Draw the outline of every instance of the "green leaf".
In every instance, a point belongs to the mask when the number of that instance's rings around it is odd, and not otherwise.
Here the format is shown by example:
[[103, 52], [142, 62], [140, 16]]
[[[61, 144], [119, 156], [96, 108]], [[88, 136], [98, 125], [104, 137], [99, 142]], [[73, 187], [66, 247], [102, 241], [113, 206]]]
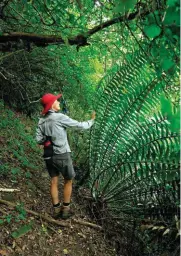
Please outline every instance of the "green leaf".
[[172, 185], [171, 187], [170, 184], [166, 184], [165, 189], [168, 190], [172, 189]]
[[152, 13], [148, 14], [148, 16], [146, 18], [146, 24], [148, 25], [155, 24], [155, 17], [154, 13]]
[[80, 18], [79, 19], [82, 24], [85, 25], [87, 21], [85, 16], [80, 16]]
[[0, 225], [4, 223], [4, 220], [2, 219], [0, 219]]
[[10, 214], [6, 216], [6, 220], [9, 224], [10, 223], [12, 219], [12, 214], [11, 216]]
[[71, 15], [70, 13], [69, 18], [70, 23], [74, 23], [75, 21], [75, 17], [72, 13]]
[[113, 3], [115, 4], [114, 12], [117, 13], [123, 13], [131, 9], [133, 9], [137, 1], [135, 0], [123, 0], [119, 1], [121, 0], [117, 0]]
[[174, 24], [178, 26], [180, 25], [180, 13], [179, 9], [178, 9], [175, 7], [169, 7], [167, 10], [164, 21], [162, 22], [166, 25], [172, 25]]
[[32, 229], [32, 227], [29, 223], [29, 225], [24, 225], [20, 227], [17, 231], [15, 231], [11, 234], [13, 238], [18, 238], [22, 236], [28, 232]]
[[175, 66], [175, 63], [171, 60], [173, 59], [166, 57], [168, 58], [164, 57], [161, 61], [161, 63], [163, 70], [167, 71]]
[[172, 132], [179, 132], [180, 128], [180, 109], [178, 109], [177, 113], [173, 114], [171, 117], [171, 123], [170, 128]]
[[144, 29], [145, 34], [149, 37], [151, 38], [155, 38], [157, 36], [161, 33], [161, 28], [155, 24], [153, 24], [149, 26], [146, 26]]
[[158, 46], [156, 45], [154, 45], [151, 49], [151, 54], [155, 57], [159, 56], [160, 50]]
[[28, 171], [25, 173], [25, 177], [28, 178], [32, 178], [32, 174]]
[[173, 35], [172, 36], [172, 32], [171, 29], [167, 28], [166, 27], [165, 31], [164, 31], [166, 36], [170, 39], [171, 39]]
[[161, 112], [163, 116], [171, 117], [172, 115], [172, 105], [170, 100], [164, 97], [164, 95], [161, 95], [160, 98], [161, 108]]
[[178, 4], [178, 1], [176, 0], [167, 0], [167, 5], [171, 7], [171, 6], [175, 6], [177, 2]]

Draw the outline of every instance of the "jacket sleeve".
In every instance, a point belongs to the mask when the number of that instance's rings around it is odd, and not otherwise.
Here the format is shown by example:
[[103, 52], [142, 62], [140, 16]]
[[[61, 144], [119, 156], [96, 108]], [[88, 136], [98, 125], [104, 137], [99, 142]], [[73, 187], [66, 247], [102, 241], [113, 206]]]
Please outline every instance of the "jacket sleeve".
[[44, 136], [39, 125], [38, 126], [36, 130], [36, 139], [37, 143], [41, 145], [45, 142], [46, 138], [45, 134]]
[[68, 128], [84, 129], [85, 130], [91, 128], [91, 127], [94, 123], [94, 120], [92, 119], [87, 121], [81, 122], [80, 122], [76, 120], [72, 119], [69, 117], [65, 115], [61, 114], [60, 121], [61, 125], [67, 128]]

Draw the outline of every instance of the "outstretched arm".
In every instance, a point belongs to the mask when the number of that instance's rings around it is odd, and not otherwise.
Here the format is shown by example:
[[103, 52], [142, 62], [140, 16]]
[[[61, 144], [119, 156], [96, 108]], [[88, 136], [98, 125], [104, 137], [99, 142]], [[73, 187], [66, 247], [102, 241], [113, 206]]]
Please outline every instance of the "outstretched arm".
[[95, 115], [95, 111], [92, 113], [91, 120], [86, 121], [82, 122], [80, 122], [69, 117], [65, 115], [61, 115], [60, 121], [63, 126], [66, 127], [80, 129], [87, 129], [91, 128], [91, 127], [94, 123]]

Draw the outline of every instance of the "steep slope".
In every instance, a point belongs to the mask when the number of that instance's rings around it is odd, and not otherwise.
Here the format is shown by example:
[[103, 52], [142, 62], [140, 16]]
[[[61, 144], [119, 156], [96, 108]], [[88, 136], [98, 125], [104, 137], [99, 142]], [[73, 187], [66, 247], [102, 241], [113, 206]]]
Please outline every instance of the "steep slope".
[[[0, 149], [0, 189], [14, 189], [13, 192], [0, 191], [0, 255], [22, 255], [26, 256], [59, 255], [79, 256], [88, 255], [111, 256], [116, 255], [115, 251], [104, 238], [104, 235], [99, 226], [91, 227], [90, 223], [94, 222], [88, 215], [88, 206], [87, 201], [83, 199], [82, 195], [88, 192], [83, 190], [78, 194], [74, 187], [72, 202], [72, 206], [76, 214], [72, 220], [62, 221], [57, 224], [51, 222], [51, 205], [49, 191], [49, 178], [46, 171], [41, 157], [42, 153], [41, 149], [37, 146], [34, 139], [35, 125], [35, 120], [31, 120], [26, 117], [7, 108], [5, 108], [3, 102], [0, 102], [0, 113], [1, 117], [0, 128], [1, 132], [0, 139], [1, 146]], [[60, 187], [62, 191], [62, 181], [60, 178]], [[40, 216], [35, 216], [31, 211], [36, 213]]]

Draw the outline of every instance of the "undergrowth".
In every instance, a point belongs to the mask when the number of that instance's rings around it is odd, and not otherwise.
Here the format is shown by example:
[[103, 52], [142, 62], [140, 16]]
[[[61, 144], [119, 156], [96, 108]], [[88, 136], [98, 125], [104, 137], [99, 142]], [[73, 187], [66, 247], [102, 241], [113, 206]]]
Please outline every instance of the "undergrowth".
[[[42, 161], [41, 158], [41, 154], [42, 154], [41, 150], [37, 145], [34, 138], [35, 128], [35, 122], [29, 119], [27, 123], [27, 117], [20, 116], [18, 113], [14, 112], [8, 108], [5, 107], [2, 101], [0, 101], [0, 107], [1, 123], [0, 122], [1, 137], [0, 138], [2, 146], [0, 152], [0, 177], [10, 178], [12, 182], [16, 183], [21, 176], [25, 177], [27, 180], [31, 179], [33, 171], [37, 170]], [[26, 122], [22, 122], [25, 120], [26, 118]]]

